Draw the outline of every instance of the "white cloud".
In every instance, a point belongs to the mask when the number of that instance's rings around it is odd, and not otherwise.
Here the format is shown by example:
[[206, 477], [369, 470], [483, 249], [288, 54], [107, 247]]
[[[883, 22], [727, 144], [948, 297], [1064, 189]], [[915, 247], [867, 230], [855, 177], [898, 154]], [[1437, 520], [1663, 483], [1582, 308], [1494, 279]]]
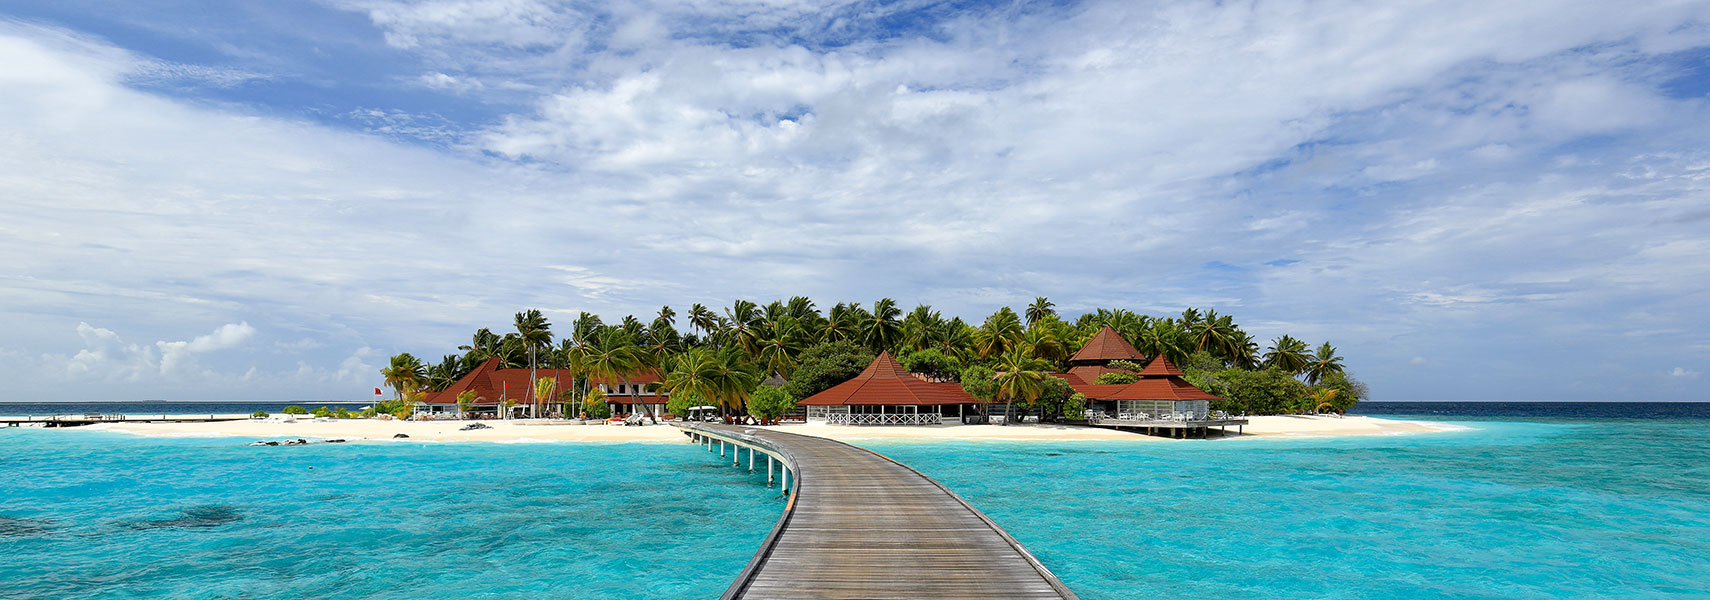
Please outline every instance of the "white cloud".
[[1675, 367], [1670, 373], [1671, 377], [1691, 378], [1695, 378], [1702, 374], [1698, 371], [1687, 370], [1681, 367]]
[[[811, 294], [825, 303], [892, 295], [976, 318], [1002, 303], [1049, 294], [1061, 304], [1171, 307], [1211, 301], [1234, 310], [1264, 340], [1283, 333], [1333, 340], [1373, 383], [1448, 395], [1481, 382], [1435, 372], [1448, 353], [1479, 353], [1518, 391], [1567, 358], [1517, 359], [1539, 343], [1584, 357], [1633, 330], [1702, 331], [1707, 279], [1703, 236], [1692, 215], [1706, 205], [1705, 102], [1660, 95], [1658, 54], [1710, 44], [1704, 4], [1393, 2], [1380, 9], [1357, 3], [1090, 2], [1067, 8], [1017, 7], [951, 15], [907, 31], [872, 31], [888, 7], [777, 2], [657, 2], [608, 9], [519, 0], [404, 2], [337, 2], [368, 17], [392, 47], [412, 54], [394, 77], [412, 92], [522, 108], [492, 119], [462, 119], [389, 107], [352, 107], [341, 119], [377, 136], [135, 90], [155, 61], [72, 33], [14, 25], [0, 29], [0, 184], [10, 195], [0, 215], [4, 337], [41, 354], [79, 320], [126, 331], [203, 331], [207, 323], [234, 323], [319, 341], [286, 376], [272, 365], [218, 364], [189, 341], [130, 345], [108, 329], [80, 328], [87, 373], [183, 372], [199, 356], [214, 373], [253, 373], [248, 381], [359, 381], [398, 348], [430, 356], [530, 305], [644, 315], [661, 304]], [[1654, 345], [1661, 355], [1697, 344], [1676, 332]], [[225, 354], [257, 353], [257, 332]]]

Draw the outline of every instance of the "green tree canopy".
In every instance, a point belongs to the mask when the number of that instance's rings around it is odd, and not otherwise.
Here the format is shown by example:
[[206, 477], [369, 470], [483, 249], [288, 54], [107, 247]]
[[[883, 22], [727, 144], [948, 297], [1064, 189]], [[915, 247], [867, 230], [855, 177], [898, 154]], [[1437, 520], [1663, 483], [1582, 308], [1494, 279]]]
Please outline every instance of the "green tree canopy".
[[787, 392], [778, 387], [762, 385], [753, 392], [748, 399], [747, 406], [749, 414], [758, 419], [767, 420], [776, 419], [794, 410], [797, 404], [797, 400]]
[[822, 342], [809, 347], [800, 354], [795, 371], [783, 389], [795, 398], [804, 399], [850, 379], [861, 373], [874, 360], [875, 355], [859, 344], [846, 340], [834, 342]]
[[920, 374], [938, 381], [953, 381], [960, 375], [961, 363], [953, 357], [947, 356], [936, 348], [927, 349], [910, 352], [899, 361], [909, 372]]

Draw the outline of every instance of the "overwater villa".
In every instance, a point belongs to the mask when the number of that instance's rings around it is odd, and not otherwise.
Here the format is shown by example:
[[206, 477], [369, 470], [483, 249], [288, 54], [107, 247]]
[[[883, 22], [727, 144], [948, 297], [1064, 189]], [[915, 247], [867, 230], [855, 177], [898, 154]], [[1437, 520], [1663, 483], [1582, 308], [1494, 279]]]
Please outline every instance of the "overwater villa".
[[[416, 414], [455, 416], [461, 412], [456, 400], [463, 391], [474, 391], [478, 400], [467, 408], [471, 414], [496, 416], [502, 413], [500, 407], [511, 403], [510, 418], [547, 417], [561, 402], [550, 399], [537, 405], [531, 404], [531, 371], [526, 368], [499, 368], [499, 358], [487, 359], [478, 367], [442, 391], [429, 394], [426, 399], [415, 407]], [[607, 403], [615, 414], [651, 412], [655, 415], [664, 414], [669, 395], [655, 389], [659, 380], [657, 373], [648, 371], [634, 374], [626, 381], [607, 381], [592, 377], [588, 383], [605, 394]], [[563, 392], [575, 381], [576, 371], [555, 369], [535, 369], [535, 379], [555, 378], [558, 383], [556, 394]]]
[[[1211, 412], [1210, 401], [1221, 399], [1185, 381], [1185, 373], [1163, 356], [1149, 360], [1111, 328], [1105, 327], [1071, 358], [1069, 372], [1051, 374], [1064, 380], [1089, 400], [1085, 416], [1089, 424], [1182, 436], [1205, 435], [1210, 429], [1244, 425], [1246, 421]], [[856, 425], [936, 425], [949, 422], [967, 422], [982, 414], [980, 404], [957, 383], [929, 381], [908, 371], [887, 352], [883, 352], [857, 377], [800, 401], [810, 422]], [[1097, 385], [1097, 377], [1107, 373], [1129, 373], [1110, 364], [1118, 359], [1146, 364], [1133, 383]]]

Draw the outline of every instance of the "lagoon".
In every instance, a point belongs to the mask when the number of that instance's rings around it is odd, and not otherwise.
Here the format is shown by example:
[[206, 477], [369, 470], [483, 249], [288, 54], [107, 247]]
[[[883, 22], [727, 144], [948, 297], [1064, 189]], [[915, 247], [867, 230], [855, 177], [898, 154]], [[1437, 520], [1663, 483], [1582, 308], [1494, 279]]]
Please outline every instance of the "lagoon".
[[[1710, 439], [1698, 421], [1614, 421], [1458, 419], [1459, 432], [1397, 436], [1161, 442], [864, 442], [870, 447], [938, 478], [1003, 525], [1084, 598], [1324, 598], [1699, 597], [1710, 578]], [[253, 449], [238, 438], [147, 438], [100, 432], [17, 429], [0, 431], [0, 553], [13, 559], [0, 578], [7, 597], [504, 598], [715, 598], [747, 561], [783, 506], [760, 475], [749, 476], [689, 444], [542, 443], [536, 444], [384, 442]]]

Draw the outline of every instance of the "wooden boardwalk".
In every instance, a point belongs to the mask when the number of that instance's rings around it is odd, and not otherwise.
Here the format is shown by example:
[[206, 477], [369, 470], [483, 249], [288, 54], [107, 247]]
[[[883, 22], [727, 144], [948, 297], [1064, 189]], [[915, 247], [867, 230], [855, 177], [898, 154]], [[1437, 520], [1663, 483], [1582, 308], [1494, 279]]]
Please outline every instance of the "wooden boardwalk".
[[685, 432], [698, 440], [756, 449], [783, 461], [792, 471], [793, 491], [784, 515], [724, 598], [793, 599], [893, 598], [1070, 599], [1077, 597], [1015, 540], [983, 514], [937, 482], [908, 467], [877, 454], [840, 442], [759, 428], [703, 424], [681, 424]]

